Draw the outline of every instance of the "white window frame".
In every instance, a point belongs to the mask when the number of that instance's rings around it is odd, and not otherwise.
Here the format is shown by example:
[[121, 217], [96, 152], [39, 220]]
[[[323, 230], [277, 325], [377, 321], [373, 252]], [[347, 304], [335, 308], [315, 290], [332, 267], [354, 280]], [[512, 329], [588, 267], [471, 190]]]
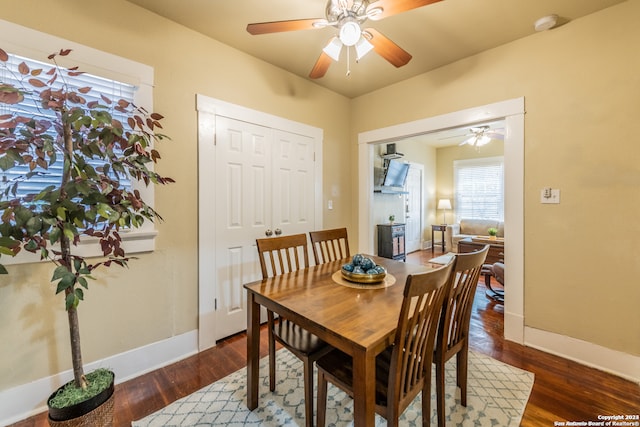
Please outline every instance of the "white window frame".
[[[501, 199], [498, 204], [499, 208], [499, 218], [496, 219], [504, 222], [504, 156], [498, 156], [494, 157], [490, 157], [459, 160], [454, 161], [453, 169], [454, 175], [454, 215], [458, 223], [462, 217], [468, 218], [468, 214], [461, 214], [459, 210], [460, 204], [458, 200], [459, 195], [458, 186], [458, 170], [462, 168], [487, 166], [492, 165], [500, 164], [502, 169], [501, 193], [500, 197]], [[480, 218], [483, 219], [490, 219], [488, 218]]]
[[[134, 103], [137, 86], [112, 79], [107, 79], [87, 73], [83, 73], [79, 76], [67, 76], [65, 80], [59, 79], [54, 84], [56, 88], [61, 88], [66, 85], [76, 90], [83, 87], [90, 87], [94, 90], [82, 94], [87, 102], [102, 102], [101, 94], [114, 101], [121, 99]], [[24, 197], [30, 193], [34, 194], [39, 192], [48, 186], [60, 183], [63, 173], [63, 156], [58, 152], [55, 162], [44, 169], [37, 168], [41, 175], [33, 176], [17, 185], [15, 197]], [[0, 67], [0, 80], [7, 84], [21, 85], [25, 77], [20, 77], [19, 66], [24, 62], [30, 70], [40, 69], [45, 70], [52, 68], [52, 62], [47, 63], [9, 53], [9, 58], [6, 64], [6, 70]], [[18, 114], [22, 116], [35, 116], [52, 120], [56, 115], [55, 111], [40, 108], [38, 92], [34, 92], [25, 95], [24, 100], [17, 105], [0, 104], [0, 114]], [[0, 172], [3, 183], [0, 187], [3, 191], [11, 187], [15, 180], [25, 176], [30, 170], [29, 164], [25, 163]], [[128, 175], [118, 174], [117, 179], [123, 188], [128, 190], [134, 188]], [[112, 118], [121, 122], [127, 127], [127, 114], [110, 108]], [[103, 167], [104, 159], [94, 158], [86, 158], [87, 163], [96, 168]], [[49, 129], [50, 136], [56, 138], [56, 131]]]
[[[134, 85], [137, 89], [134, 96], [134, 102], [149, 111], [153, 111], [153, 81], [154, 71], [153, 67], [73, 42], [2, 20], [0, 20], [0, 47], [10, 53], [48, 63], [52, 62], [46, 58], [61, 49], [72, 49], [73, 51], [68, 57], [56, 57], [59, 64], [64, 67], [78, 66], [80, 70], [94, 75]], [[142, 227], [119, 232], [123, 241], [122, 245], [127, 254], [153, 251], [155, 247], [155, 239], [157, 232], [152, 221], [146, 220]], [[96, 238], [82, 238], [75, 253], [87, 257], [103, 255]], [[23, 250], [16, 257], [2, 256], [0, 262], [5, 265], [40, 262], [39, 253], [33, 254]], [[154, 185], [146, 186], [142, 183], [133, 181], [131, 186], [140, 191], [142, 197], [152, 208], [154, 205]]]

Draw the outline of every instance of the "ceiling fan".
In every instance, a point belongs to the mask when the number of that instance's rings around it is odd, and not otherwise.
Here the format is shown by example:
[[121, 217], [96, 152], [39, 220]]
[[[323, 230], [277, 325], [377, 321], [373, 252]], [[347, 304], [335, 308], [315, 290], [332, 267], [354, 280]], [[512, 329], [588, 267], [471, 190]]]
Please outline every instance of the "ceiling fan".
[[494, 139], [504, 140], [504, 128], [493, 127], [496, 125], [480, 125], [466, 129], [469, 133], [455, 135], [451, 135], [440, 138], [440, 140], [453, 139], [459, 140], [464, 137], [462, 142], [458, 145], [469, 145], [479, 147], [485, 145]]
[[469, 129], [470, 133], [466, 134], [467, 138], [459, 144], [460, 146], [465, 145], [469, 145], [479, 147], [487, 144], [493, 139], [497, 139], [504, 140], [504, 134], [498, 131], [502, 129], [493, 129], [488, 126], [482, 126], [478, 127], [473, 127]]
[[331, 64], [331, 60], [338, 61], [343, 46], [347, 46], [347, 56], [349, 52], [349, 47], [355, 47], [357, 61], [372, 49], [381, 56], [396, 67], [404, 66], [411, 60], [412, 56], [392, 41], [373, 28], [362, 28], [362, 24], [369, 19], [375, 21], [406, 11], [438, 2], [443, 0], [329, 0], [326, 9], [326, 19], [319, 18], [279, 21], [248, 24], [247, 31], [253, 35], [311, 29], [319, 29], [332, 26], [338, 29], [338, 35], [330, 39], [328, 44], [324, 48], [309, 75], [310, 78], [315, 79], [323, 77]]

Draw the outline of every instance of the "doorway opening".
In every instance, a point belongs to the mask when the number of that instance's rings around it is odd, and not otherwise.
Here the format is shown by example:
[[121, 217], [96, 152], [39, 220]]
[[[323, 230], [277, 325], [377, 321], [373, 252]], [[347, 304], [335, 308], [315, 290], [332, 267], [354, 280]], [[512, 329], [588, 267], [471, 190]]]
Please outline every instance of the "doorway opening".
[[373, 197], [374, 180], [373, 173], [374, 149], [376, 144], [388, 143], [413, 136], [467, 126], [492, 120], [504, 120], [505, 198], [505, 239], [508, 243], [505, 247], [505, 273], [508, 290], [505, 294], [505, 308], [504, 333], [506, 339], [522, 344], [524, 340], [524, 198], [524, 98], [517, 98], [486, 105], [361, 133], [358, 137], [359, 179], [358, 191], [359, 195], [359, 239], [360, 251], [370, 253], [374, 251], [372, 213], [370, 208]]

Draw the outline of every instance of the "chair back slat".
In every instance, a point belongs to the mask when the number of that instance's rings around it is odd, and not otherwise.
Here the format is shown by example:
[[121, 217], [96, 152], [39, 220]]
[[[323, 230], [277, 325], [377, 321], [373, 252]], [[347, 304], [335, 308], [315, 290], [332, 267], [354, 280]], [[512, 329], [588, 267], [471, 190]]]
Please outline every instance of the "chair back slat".
[[310, 266], [307, 245], [307, 238], [305, 234], [297, 234], [293, 235], [258, 239], [256, 241], [259, 257], [262, 275], [263, 279], [299, 270]]
[[482, 250], [475, 252], [457, 254], [454, 269], [451, 275], [451, 284], [449, 290], [449, 294], [444, 303], [444, 308], [440, 322], [437, 345], [443, 354], [452, 349], [468, 338], [473, 301], [482, 266], [486, 258], [490, 246], [486, 245]]
[[436, 333], [443, 305], [444, 299], [448, 293], [450, 282], [449, 278], [454, 264], [453, 258], [448, 264], [436, 270], [408, 276], [404, 291], [404, 297], [401, 309], [391, 360], [389, 384], [393, 389], [388, 391], [389, 404], [396, 402], [396, 408], [402, 411], [422, 389], [426, 378], [430, 385], [430, 377]]
[[350, 255], [347, 231], [346, 227], [336, 229], [309, 232], [315, 263], [317, 265], [349, 257]]

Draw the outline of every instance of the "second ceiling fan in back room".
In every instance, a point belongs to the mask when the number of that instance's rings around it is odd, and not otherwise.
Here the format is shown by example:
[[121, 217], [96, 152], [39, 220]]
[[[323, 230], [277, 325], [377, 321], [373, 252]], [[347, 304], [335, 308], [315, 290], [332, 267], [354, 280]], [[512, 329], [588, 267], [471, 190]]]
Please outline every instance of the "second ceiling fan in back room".
[[490, 142], [493, 139], [505, 140], [504, 139], [503, 129], [493, 129], [488, 126], [481, 126], [477, 127], [471, 127], [466, 139], [458, 145], [469, 145], [477, 147], [483, 146]]
[[350, 47], [354, 47], [357, 61], [372, 49], [381, 56], [396, 67], [404, 66], [411, 60], [412, 56], [388, 38], [373, 28], [362, 28], [362, 24], [368, 20], [376, 21], [403, 12], [438, 2], [443, 0], [379, 0], [372, 2], [368, 0], [329, 0], [326, 9], [326, 18], [317, 18], [254, 23], [247, 25], [247, 31], [253, 35], [257, 35], [280, 32], [313, 29], [319, 29], [332, 26], [338, 29], [338, 34], [330, 39], [328, 43], [323, 49], [309, 75], [313, 79], [324, 77], [333, 59], [338, 62], [342, 48], [346, 46], [348, 56]]
[[504, 140], [504, 127], [502, 127], [500, 122], [474, 126], [464, 129], [468, 133], [459, 134], [454, 130], [453, 132], [449, 132], [449, 135], [438, 139], [442, 140], [453, 139], [459, 140], [465, 138], [459, 144], [460, 146], [465, 145], [475, 146], [477, 148], [485, 145], [494, 139], [499, 140]]

